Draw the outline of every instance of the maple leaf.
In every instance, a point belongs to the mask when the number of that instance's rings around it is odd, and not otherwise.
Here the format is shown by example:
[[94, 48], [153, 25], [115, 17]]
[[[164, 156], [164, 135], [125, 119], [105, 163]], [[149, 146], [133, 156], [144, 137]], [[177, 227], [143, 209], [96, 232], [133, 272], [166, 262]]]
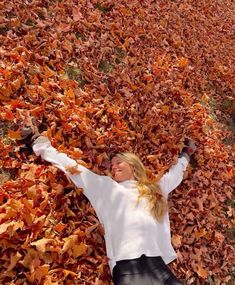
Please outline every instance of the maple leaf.
[[182, 245], [182, 236], [177, 235], [173, 235], [172, 240], [173, 245], [176, 247], [178, 247]]
[[12, 254], [10, 258], [10, 264], [8, 268], [7, 267], [7, 272], [12, 270], [21, 258], [22, 256], [18, 251], [17, 252]]
[[0, 234], [2, 234], [6, 232], [7, 231], [10, 235], [15, 233], [18, 229], [22, 229], [24, 225], [24, 222], [22, 221], [17, 221], [19, 222], [13, 221], [9, 222], [6, 222], [0, 225]]
[[202, 267], [198, 266], [197, 270], [197, 274], [204, 279], [206, 279], [208, 277], [209, 273], [207, 270]]
[[49, 244], [53, 244], [51, 245], [55, 244], [55, 241], [52, 239], [43, 238], [39, 240], [31, 243], [31, 245], [35, 246], [40, 253], [46, 253], [44, 252], [48, 249], [47, 246]]

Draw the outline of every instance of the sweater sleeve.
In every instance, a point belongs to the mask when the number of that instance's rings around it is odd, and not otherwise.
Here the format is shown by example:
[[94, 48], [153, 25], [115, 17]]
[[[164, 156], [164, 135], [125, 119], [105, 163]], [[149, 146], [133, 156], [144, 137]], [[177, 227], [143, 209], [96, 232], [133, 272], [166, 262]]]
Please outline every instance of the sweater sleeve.
[[[45, 137], [40, 136], [34, 143], [33, 146], [33, 150], [35, 154], [58, 168], [64, 172], [72, 181], [77, 187], [82, 188], [84, 195], [88, 198], [95, 209], [101, 207], [106, 199], [110, 196], [111, 189], [115, 188], [117, 183], [108, 176], [101, 176], [94, 173], [83, 166], [76, 163], [76, 161], [68, 157], [65, 153], [61, 153], [56, 150], [51, 144], [49, 140]], [[80, 173], [72, 174], [68, 171], [69, 167], [74, 167], [75, 165]]]
[[169, 171], [162, 176], [158, 183], [163, 192], [164, 196], [168, 197], [168, 194], [178, 186], [179, 186], [183, 179], [184, 172], [186, 169], [190, 160], [183, 156], [178, 159], [177, 163], [170, 168]]

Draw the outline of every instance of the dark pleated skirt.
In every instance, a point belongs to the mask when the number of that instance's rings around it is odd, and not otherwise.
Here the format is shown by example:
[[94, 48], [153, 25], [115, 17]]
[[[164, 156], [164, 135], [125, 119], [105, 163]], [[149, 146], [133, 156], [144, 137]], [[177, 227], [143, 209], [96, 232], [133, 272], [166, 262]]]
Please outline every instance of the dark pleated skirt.
[[115, 285], [182, 285], [183, 283], [178, 280], [171, 271], [167, 265], [166, 265], [161, 257], [148, 257], [144, 255], [136, 259], [118, 261], [113, 270], [113, 280]]

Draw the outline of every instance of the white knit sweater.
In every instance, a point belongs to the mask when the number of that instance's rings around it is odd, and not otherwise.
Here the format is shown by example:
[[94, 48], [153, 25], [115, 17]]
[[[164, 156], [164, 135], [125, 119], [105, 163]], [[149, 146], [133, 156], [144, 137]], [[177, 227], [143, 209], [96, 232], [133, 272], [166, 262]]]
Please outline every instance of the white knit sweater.
[[[105, 231], [105, 235], [106, 249], [111, 272], [117, 261], [122, 260], [137, 258], [144, 254], [147, 256], [161, 256], [167, 265], [176, 258], [176, 254], [171, 244], [170, 225], [168, 213], [164, 215], [163, 222], [159, 223], [151, 216], [147, 208], [147, 200], [143, 197], [137, 206], [138, 190], [136, 186], [136, 181], [130, 180], [118, 183], [107, 176], [100, 176], [80, 165], [74, 160], [70, 158], [64, 153], [59, 153], [56, 149], [52, 147], [50, 141], [44, 137], [40, 137], [34, 142], [33, 149], [36, 155], [51, 163], [63, 171], [73, 182], [78, 187], [83, 188], [84, 193], [91, 203], [95, 210], [99, 220], [103, 224]], [[183, 174], [188, 164], [188, 159], [184, 156], [179, 158], [177, 163], [171, 167], [169, 171], [160, 179], [159, 184], [166, 199], [168, 194], [180, 184], [183, 178]], [[82, 173], [71, 175], [70, 171], [66, 171], [67, 166], [76, 166]]]

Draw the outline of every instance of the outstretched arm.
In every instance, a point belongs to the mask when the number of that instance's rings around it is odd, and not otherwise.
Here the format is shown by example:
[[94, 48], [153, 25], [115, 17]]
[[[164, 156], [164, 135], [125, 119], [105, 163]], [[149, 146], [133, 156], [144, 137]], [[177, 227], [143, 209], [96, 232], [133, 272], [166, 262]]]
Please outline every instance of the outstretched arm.
[[[43, 136], [39, 136], [33, 143], [33, 150], [36, 155], [49, 162], [64, 172], [72, 181], [76, 186], [83, 189], [84, 193], [94, 206], [98, 203], [100, 199], [103, 199], [108, 197], [115, 183], [110, 177], [97, 175], [85, 167], [79, 164], [74, 160], [68, 157], [65, 153], [61, 153], [56, 150], [51, 144], [48, 138]], [[74, 171], [69, 171], [72, 167]]]
[[186, 144], [186, 145], [183, 149], [181, 155], [178, 160], [176, 164], [171, 167], [168, 172], [164, 174], [158, 183], [163, 192], [163, 194], [167, 197], [169, 193], [177, 187], [179, 186], [183, 179], [184, 173], [188, 165], [190, 160], [190, 156], [195, 152], [196, 148], [196, 147], [193, 141], [187, 139]]

